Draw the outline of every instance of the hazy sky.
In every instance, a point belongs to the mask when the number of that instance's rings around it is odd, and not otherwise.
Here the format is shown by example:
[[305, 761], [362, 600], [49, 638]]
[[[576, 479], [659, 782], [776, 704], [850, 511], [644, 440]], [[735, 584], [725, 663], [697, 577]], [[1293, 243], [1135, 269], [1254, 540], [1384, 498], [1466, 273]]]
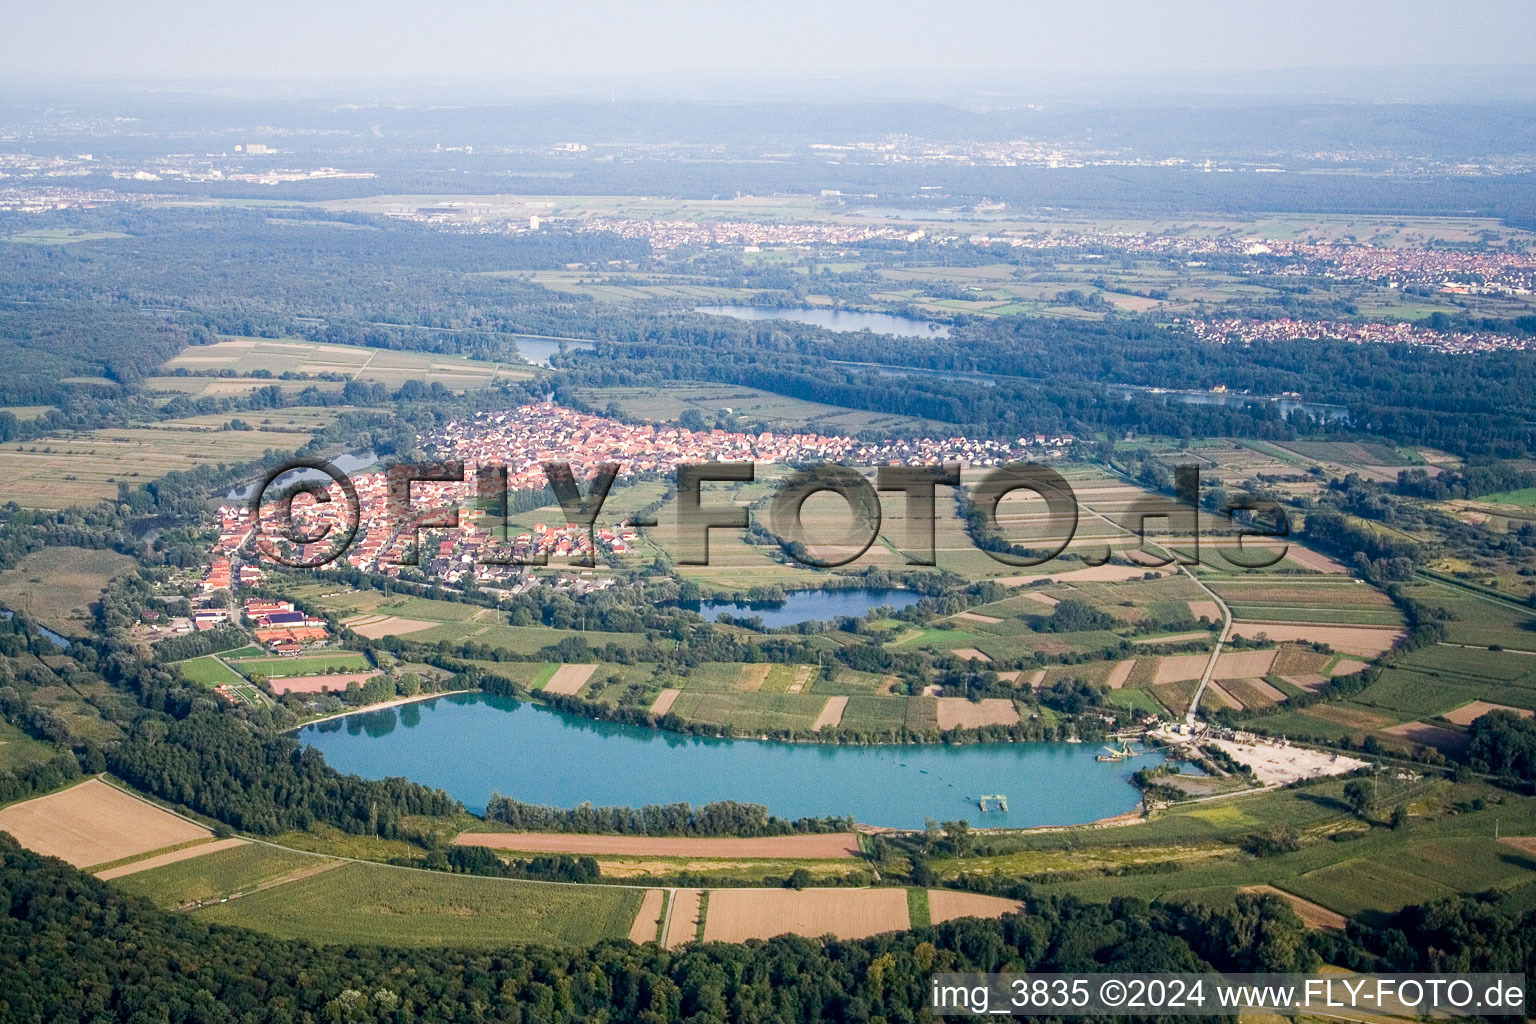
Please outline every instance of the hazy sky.
[[496, 75], [582, 77], [691, 74], [769, 79], [968, 72], [1040, 74], [1402, 65], [1529, 64], [1536, 53], [1536, 2], [1521, 0], [1059, 0], [1048, 2], [841, 0], [682, 3], [663, 0], [546, 0], [539, 2], [355, 0], [270, 0], [233, 4], [207, 0], [21, 0], [8, 5], [0, 45], [0, 74], [69, 78], [78, 76], [370, 78], [404, 76]]

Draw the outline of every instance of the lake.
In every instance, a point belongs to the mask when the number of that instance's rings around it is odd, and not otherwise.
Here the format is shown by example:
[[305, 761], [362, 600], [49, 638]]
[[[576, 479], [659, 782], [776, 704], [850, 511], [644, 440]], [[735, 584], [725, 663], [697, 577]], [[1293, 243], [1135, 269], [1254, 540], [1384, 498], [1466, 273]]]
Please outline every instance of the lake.
[[866, 329], [878, 333], [907, 337], [947, 337], [950, 331], [946, 326], [928, 321], [890, 314], [827, 309], [803, 308], [772, 309], [744, 306], [724, 305], [696, 307], [694, 311], [700, 313], [749, 320], [788, 320], [841, 332], [854, 332]]
[[590, 350], [596, 347], [592, 341], [520, 335], [514, 335], [514, 341], [518, 354], [529, 363], [544, 367], [551, 367], [550, 358], [559, 352], [563, 342], [567, 351]]
[[[1095, 762], [1099, 745], [1051, 743], [855, 747], [704, 738], [591, 720], [503, 697], [469, 692], [353, 715], [304, 727], [297, 738], [321, 751], [335, 769], [376, 779], [394, 775], [443, 789], [479, 814], [495, 792], [529, 803], [574, 807], [582, 803], [628, 806], [681, 802], [697, 805], [728, 799], [762, 804], [781, 818], [849, 814], [864, 824], [920, 829], [928, 816], [938, 820], [969, 819], [974, 826], [1019, 827], [1083, 823], [1130, 811], [1140, 799], [1129, 779], [1141, 759], [1117, 764]], [[1001, 793], [1009, 799], [1010, 811], [980, 814], [975, 797]]]
[[813, 621], [827, 621], [842, 616], [862, 617], [874, 608], [887, 605], [899, 609], [916, 603], [924, 596], [913, 591], [896, 588], [850, 588], [846, 589], [809, 589], [789, 592], [784, 602], [757, 602], [741, 603], [729, 601], [685, 602], [683, 607], [700, 612], [710, 622], [716, 621], [723, 612], [736, 617], [756, 616], [761, 618], [765, 627], [773, 628]]

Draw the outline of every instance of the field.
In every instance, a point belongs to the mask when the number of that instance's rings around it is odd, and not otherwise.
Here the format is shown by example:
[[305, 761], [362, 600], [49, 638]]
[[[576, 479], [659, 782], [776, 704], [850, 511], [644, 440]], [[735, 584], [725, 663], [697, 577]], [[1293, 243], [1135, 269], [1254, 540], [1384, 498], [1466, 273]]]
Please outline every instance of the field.
[[811, 937], [831, 934], [843, 939], [860, 938], [909, 927], [907, 892], [898, 888], [874, 889], [830, 889], [797, 891], [786, 889], [719, 889], [710, 891], [703, 934], [704, 941], [738, 942], [751, 938], [767, 938], [788, 933]]
[[45, 855], [58, 857], [77, 867], [110, 864], [124, 859], [211, 836], [210, 831], [93, 778], [70, 788], [0, 809], [0, 830], [10, 832], [24, 847]]
[[554, 885], [348, 862], [337, 868], [199, 910], [198, 916], [208, 922], [240, 926], [284, 938], [302, 939], [319, 944], [493, 947], [527, 943], [585, 947], [606, 938], [627, 938], [642, 903], [642, 890], [608, 886]]
[[668, 891], [660, 889], [648, 889], [645, 893], [639, 910], [630, 931], [629, 940], [638, 944], [657, 940], [667, 904]]
[[937, 924], [963, 917], [995, 918], [1007, 913], [1018, 912], [1022, 906], [1021, 902], [1003, 898], [944, 889], [928, 889], [927, 898], [931, 923]]
[[177, 663], [177, 667], [188, 680], [205, 686], [226, 685], [244, 685], [245, 679], [215, 656], [209, 655]]
[[194, 844], [94, 872], [95, 876], [103, 881], [116, 879], [146, 872], [247, 845], [245, 840], [238, 838], [225, 838]]
[[47, 761], [57, 753], [56, 748], [50, 743], [32, 738], [19, 728], [0, 718], [0, 769], [12, 770]]
[[344, 624], [371, 638], [399, 635], [412, 642], [426, 643], [471, 641], [529, 656], [570, 637], [582, 636], [593, 646], [615, 643], [628, 648], [644, 644], [644, 634], [559, 629], [543, 626], [514, 626], [507, 623], [507, 613], [475, 604], [408, 597], [391, 597], [375, 591], [341, 591], [332, 586], [309, 598], [319, 607], [345, 616]]
[[54, 509], [116, 497], [120, 482], [135, 487], [171, 472], [206, 464], [240, 464], [259, 458], [268, 450], [290, 451], [301, 447], [311, 440], [316, 425], [329, 422], [346, 407], [309, 410], [293, 408], [272, 412], [290, 425], [302, 414], [310, 426], [294, 429], [277, 424], [263, 426], [260, 413], [243, 414], [257, 429], [247, 430], [221, 429], [235, 415], [164, 420], [140, 426], [124, 426], [50, 436], [0, 447], [0, 501], [15, 501], [24, 507]]
[[328, 674], [290, 677], [277, 676], [269, 677], [268, 682], [274, 692], [280, 695], [286, 693], [302, 693], [343, 692], [352, 682], [361, 685], [374, 676], [377, 672], [358, 672], [354, 673]]
[[457, 835], [454, 843], [528, 853], [557, 852], [579, 854], [675, 857], [795, 858], [820, 859], [857, 857], [859, 853], [857, 837], [851, 833], [742, 838], [662, 837], [555, 833], [468, 833]]
[[352, 652], [338, 651], [334, 653], [293, 656], [289, 657], [271, 657], [231, 660], [230, 664], [247, 676], [255, 674], [292, 676], [329, 673], [369, 671], [372, 666], [364, 654]]
[[736, 385], [683, 381], [670, 383], [666, 388], [606, 388], [577, 393], [601, 406], [614, 401], [626, 415], [651, 420], [674, 420], [690, 409], [712, 418], [727, 407], [748, 423], [764, 422], [777, 429], [802, 429], [827, 434], [855, 434], [867, 430], [901, 431], [942, 429], [944, 424], [901, 416], [862, 411], [812, 402]]
[[[410, 380], [440, 384], [455, 391], [484, 387], [498, 380], [529, 379], [535, 372], [524, 363], [494, 363], [454, 356], [318, 343], [297, 339], [230, 338], [211, 345], [188, 347], [162, 367], [160, 376], [145, 382], [151, 390], [174, 391], [198, 397], [240, 394], [272, 383], [327, 386], [327, 382], [283, 382], [249, 375], [252, 370], [268, 370], [274, 378], [286, 372], [310, 375], [343, 374], [349, 379], [382, 384], [393, 389]], [[195, 377], [174, 375], [179, 368], [189, 371], [234, 371], [235, 377]], [[341, 383], [331, 383], [328, 387], [339, 390]]]
[[152, 900], [164, 908], [177, 908], [192, 903], [225, 898], [241, 893], [246, 893], [298, 873], [335, 862], [312, 855], [284, 850], [262, 844], [237, 841], [235, 846], [208, 852], [194, 858], [131, 873], [115, 880], [119, 887]]
[[137, 564], [132, 558], [114, 551], [59, 546], [42, 548], [22, 558], [15, 567], [0, 573], [0, 603], [10, 609], [26, 613], [60, 634], [74, 637], [87, 635], [90, 614], [89, 608], [112, 578], [133, 568]]

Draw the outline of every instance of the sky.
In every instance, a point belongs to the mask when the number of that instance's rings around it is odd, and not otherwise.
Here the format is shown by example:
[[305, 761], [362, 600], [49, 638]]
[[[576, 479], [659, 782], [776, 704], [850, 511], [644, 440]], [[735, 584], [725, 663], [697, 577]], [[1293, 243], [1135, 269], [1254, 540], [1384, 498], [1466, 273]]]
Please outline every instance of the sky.
[[702, 3], [667, 0], [436, 0], [270, 0], [235, 4], [213, 0], [53, 0], [9, 5], [0, 39], [0, 75], [52, 80], [116, 75], [155, 79], [330, 79], [494, 76], [558, 80], [653, 76], [806, 79], [876, 76], [921, 82], [926, 76], [1073, 76], [1153, 72], [1244, 72], [1258, 69], [1531, 64], [1536, 53], [1536, 2], [1525, 0], [970, 0], [959, 2], [895, 0], [718, 0]]

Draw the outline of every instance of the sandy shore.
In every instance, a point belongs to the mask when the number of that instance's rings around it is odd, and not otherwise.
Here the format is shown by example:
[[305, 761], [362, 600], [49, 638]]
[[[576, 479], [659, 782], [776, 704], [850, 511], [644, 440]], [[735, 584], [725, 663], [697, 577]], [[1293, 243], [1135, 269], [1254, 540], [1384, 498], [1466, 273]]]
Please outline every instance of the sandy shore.
[[453, 694], [484, 692], [477, 689], [461, 689], [452, 691], [439, 691], [398, 698], [387, 701], [348, 709], [348, 710], [303, 722], [287, 731], [294, 731], [300, 728], [360, 713], [381, 710]]

